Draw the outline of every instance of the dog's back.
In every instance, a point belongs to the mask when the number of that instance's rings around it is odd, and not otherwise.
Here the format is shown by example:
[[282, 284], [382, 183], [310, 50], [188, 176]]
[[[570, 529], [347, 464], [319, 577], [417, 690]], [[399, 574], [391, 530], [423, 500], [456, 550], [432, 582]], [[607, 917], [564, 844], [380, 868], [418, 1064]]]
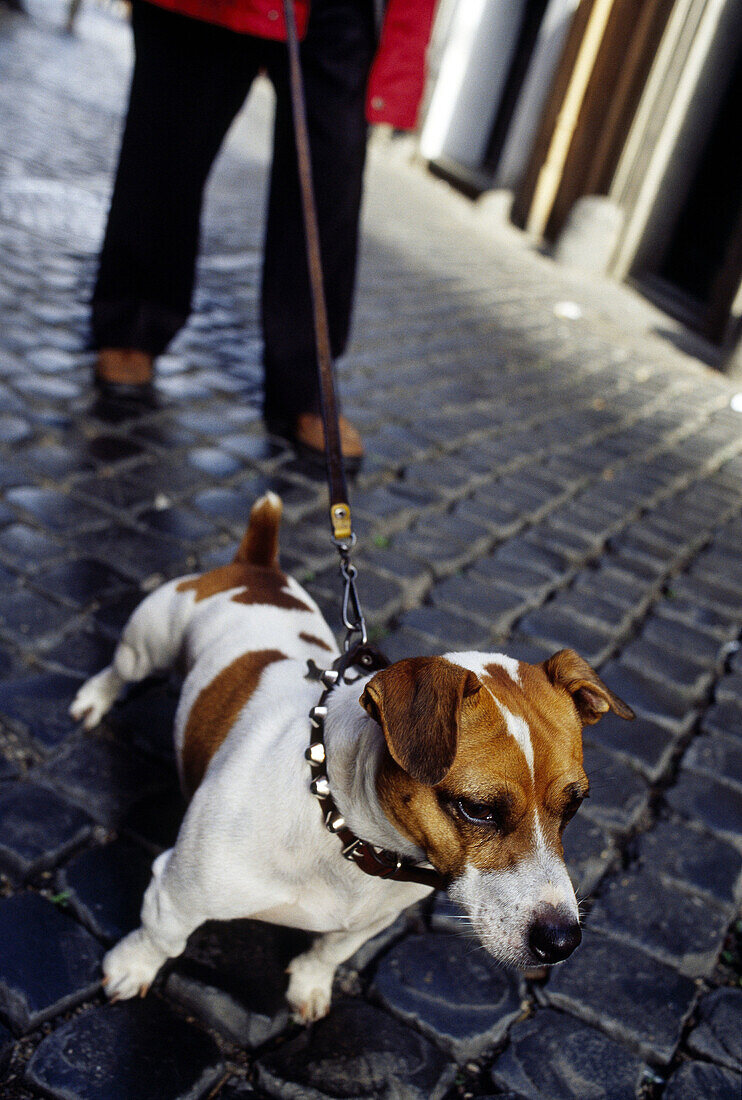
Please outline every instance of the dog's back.
[[176, 721], [176, 746], [181, 762], [184, 787], [193, 792], [213, 755], [255, 693], [265, 669], [282, 660], [299, 660], [302, 668], [310, 657], [326, 665], [337, 653], [335, 641], [316, 604], [299, 584], [281, 571], [278, 560], [278, 535], [281, 513], [281, 499], [269, 493], [253, 506], [250, 522], [233, 562], [210, 572], [177, 582], [176, 593], [192, 599], [192, 610], [185, 641], [185, 663], [187, 671]]
[[248, 526], [233, 561], [209, 571], [172, 580], [151, 593], [134, 612], [123, 631], [112, 665], [82, 687], [71, 711], [90, 728], [105, 714], [126, 682], [137, 682], [149, 675], [178, 667], [186, 675], [176, 716], [175, 741], [184, 790], [192, 795], [215, 753], [254, 694], [266, 669], [280, 660], [296, 660], [304, 667], [309, 658], [327, 666], [338, 653], [335, 640], [315, 602], [295, 580], [282, 572], [279, 563], [279, 531], [283, 504], [277, 495], [269, 492], [253, 505]]

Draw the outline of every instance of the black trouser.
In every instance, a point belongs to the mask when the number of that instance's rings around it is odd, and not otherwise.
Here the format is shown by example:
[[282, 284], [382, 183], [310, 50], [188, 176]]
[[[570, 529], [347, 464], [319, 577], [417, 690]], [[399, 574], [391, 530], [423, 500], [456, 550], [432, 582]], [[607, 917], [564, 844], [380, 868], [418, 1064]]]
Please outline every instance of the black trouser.
[[[93, 302], [93, 338], [95, 347], [135, 348], [159, 355], [185, 322], [190, 311], [204, 186], [215, 156], [258, 71], [265, 68], [276, 89], [276, 117], [262, 284], [266, 415], [290, 417], [300, 411], [319, 408], [311, 303], [289, 93], [287, 49], [284, 44], [245, 35], [166, 11], [143, 0], [135, 0], [133, 11], [135, 59], [127, 118]], [[376, 44], [372, 0], [313, 0], [308, 31], [302, 46], [302, 60], [331, 339], [333, 355], [341, 354], [347, 341], [355, 280], [359, 216], [366, 143], [365, 98], [367, 78]]]

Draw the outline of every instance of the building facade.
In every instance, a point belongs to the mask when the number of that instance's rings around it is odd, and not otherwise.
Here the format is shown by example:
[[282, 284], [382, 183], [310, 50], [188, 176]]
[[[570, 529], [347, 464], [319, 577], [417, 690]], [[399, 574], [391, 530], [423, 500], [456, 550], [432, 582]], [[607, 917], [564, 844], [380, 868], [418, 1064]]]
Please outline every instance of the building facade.
[[631, 282], [663, 308], [716, 345], [722, 358], [732, 359], [742, 326], [742, 131], [739, 120], [742, 97], [742, 0], [440, 0], [430, 51], [430, 85], [420, 138], [421, 152], [432, 165], [475, 195], [493, 187], [513, 191], [512, 219], [535, 238], [550, 243], [556, 256]]

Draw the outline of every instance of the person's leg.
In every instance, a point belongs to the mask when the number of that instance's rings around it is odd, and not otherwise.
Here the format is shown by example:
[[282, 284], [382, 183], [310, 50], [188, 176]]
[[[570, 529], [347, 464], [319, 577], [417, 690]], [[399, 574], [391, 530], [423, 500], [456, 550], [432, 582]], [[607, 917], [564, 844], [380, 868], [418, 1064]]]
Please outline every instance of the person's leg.
[[162, 352], [189, 315], [198, 243], [200, 212], [205, 181], [229, 125], [244, 100], [258, 66], [257, 52], [245, 36], [163, 10], [143, 0], [134, 0], [133, 25], [136, 56], [126, 123], [92, 307], [93, 345], [99, 349], [135, 349], [152, 357]]
[[[355, 281], [359, 218], [366, 145], [365, 97], [368, 75], [376, 45], [372, 0], [313, 0], [308, 31], [301, 48], [315, 192], [333, 356], [341, 355], [347, 342]], [[320, 409], [313, 320], [285, 50], [281, 50], [270, 71], [277, 93], [275, 137], [262, 286], [262, 317], [265, 346], [265, 419], [291, 425], [302, 412]]]

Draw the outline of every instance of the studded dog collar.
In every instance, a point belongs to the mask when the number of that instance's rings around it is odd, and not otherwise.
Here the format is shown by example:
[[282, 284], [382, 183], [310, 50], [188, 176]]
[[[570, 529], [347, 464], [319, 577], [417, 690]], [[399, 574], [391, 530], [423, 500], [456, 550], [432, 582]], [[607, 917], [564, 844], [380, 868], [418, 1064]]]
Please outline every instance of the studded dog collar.
[[376, 846], [357, 837], [348, 827], [332, 796], [326, 769], [326, 750], [324, 740], [324, 724], [328, 711], [327, 700], [338, 683], [346, 680], [346, 672], [352, 668], [360, 668], [361, 674], [378, 671], [388, 666], [389, 662], [373, 646], [361, 643], [353, 647], [336, 660], [330, 669], [320, 670], [311, 659], [308, 663], [307, 678], [320, 682], [325, 689], [318, 703], [309, 713], [311, 727], [310, 742], [305, 754], [310, 766], [312, 776], [310, 789], [319, 802], [327, 830], [338, 836], [342, 846], [342, 855], [370, 876], [418, 883], [438, 889], [446, 889], [446, 878], [433, 868], [421, 866], [390, 851]]

